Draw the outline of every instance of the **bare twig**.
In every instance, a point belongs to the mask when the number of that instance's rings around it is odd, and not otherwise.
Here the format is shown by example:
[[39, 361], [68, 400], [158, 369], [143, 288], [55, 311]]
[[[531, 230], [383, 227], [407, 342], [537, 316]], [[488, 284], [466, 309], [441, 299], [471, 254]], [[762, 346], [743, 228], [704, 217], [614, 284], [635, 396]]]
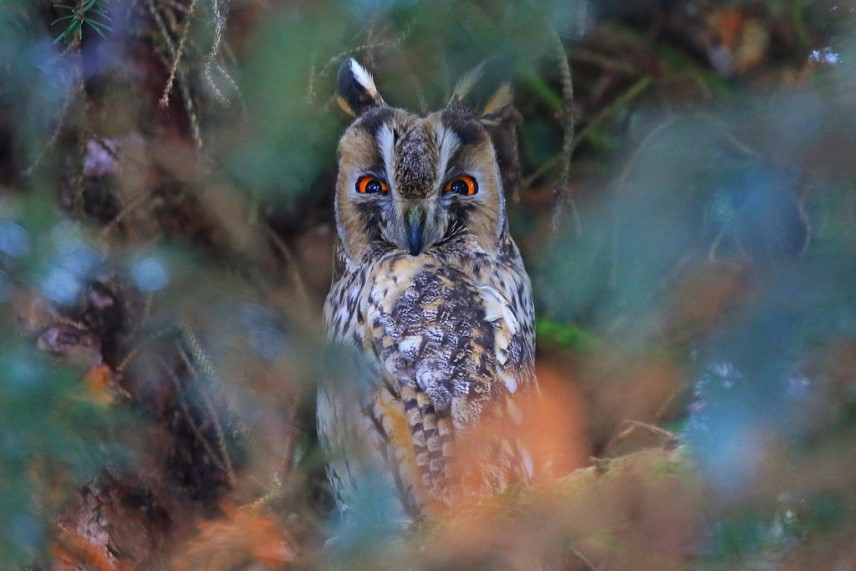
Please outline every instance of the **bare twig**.
[[316, 100], [316, 95], [315, 87], [319, 78], [331, 67], [336, 67], [347, 57], [366, 52], [371, 50], [383, 48], [390, 49], [398, 47], [405, 41], [412, 31], [413, 27], [412, 22], [397, 37], [387, 40], [380, 40], [376, 42], [367, 42], [359, 46], [340, 52], [329, 59], [320, 69], [316, 70], [314, 64], [310, 71], [310, 76], [308, 80], [307, 99], [311, 103]]
[[[83, 129], [77, 133], [77, 163], [78, 169], [74, 179], [73, 188], [72, 212], [77, 216], [82, 216], [84, 211], [84, 199], [83, 195], [84, 189], [84, 171], [86, 156], [86, 130]], [[85, 99], [85, 93], [81, 96]]]
[[163, 40], [172, 59], [175, 55], [175, 46], [164, 21], [160, 13], [154, 3], [154, 0], [148, 0], [147, 5], [154, 21]]
[[[225, 469], [231, 485], [237, 481], [226, 442], [225, 433], [219, 420], [219, 416], [206, 392], [200, 388], [200, 395], [211, 420], [217, 436], [217, 443]], [[185, 322], [179, 326], [193, 357], [193, 362], [199, 364], [205, 376], [212, 380], [216, 379], [216, 370], [204, 350], [200, 341], [190, 325]], [[188, 358], [184, 351], [180, 351], [182, 358], [190, 369], [194, 371], [192, 363]]]
[[272, 475], [272, 483], [264, 494], [249, 505], [249, 509], [259, 509], [282, 497], [285, 491], [285, 485], [294, 468], [295, 449], [300, 432], [295, 425], [296, 413], [298, 406], [297, 399], [291, 398], [285, 411], [284, 425], [288, 427], [288, 432], [282, 446], [282, 460]]
[[40, 165], [46, 152], [55, 145], [63, 129], [69, 110], [78, 97], [85, 99], [85, 86], [82, 75], [79, 51], [70, 52], [66, 51], [70, 56], [74, 58], [72, 88], [68, 91], [57, 117], [57, 123], [50, 137], [41, 149], [36, 157], [28, 167], [23, 172], [23, 178], [30, 178], [35, 171]]
[[190, 124], [192, 136], [198, 150], [203, 147], [203, 140], [201, 134], [201, 126], [198, 113], [196, 108], [184, 70], [179, 70], [179, 88], [181, 92], [184, 105]]
[[587, 138], [592, 131], [607, 119], [615, 114], [617, 110], [627, 105], [649, 87], [652, 81], [651, 77], [647, 75], [641, 78], [628, 89], [600, 111], [592, 120], [587, 123], [585, 128], [581, 130], [578, 138], [573, 145], [574, 150], [578, 146], [579, 142]]
[[169, 103], [169, 95], [172, 90], [173, 84], [177, 74], [184, 51], [190, 28], [193, 23], [193, 19], [198, 0], [191, 0], [185, 19], [184, 25], [177, 48], [173, 54], [173, 59], [168, 79], [159, 103], [162, 108], [166, 108]]
[[128, 201], [116, 215], [102, 228], [101, 232], [103, 236], [109, 235], [112, 231], [116, 229], [121, 221], [140, 206], [151, 197], [152, 191], [147, 191], [141, 192]]
[[176, 11], [186, 14], [188, 11], [188, 6], [180, 3], [175, 0], [158, 0], [159, 3], [166, 5], [170, 7]]
[[[616, 190], [620, 192], [625, 185], [631, 173], [641, 158], [643, 151], [647, 149], [648, 145], [661, 133], [670, 127], [677, 121], [678, 117], [672, 117], [654, 128], [645, 136], [633, 152], [628, 160], [616, 182]], [[613, 213], [612, 217], [611, 248], [611, 257], [610, 268], [608, 276], [608, 282], [609, 287], [614, 287], [618, 266], [618, 225], [617, 214]]]
[[[133, 362], [147, 345], [166, 334], [169, 330], [162, 330], [153, 333], [142, 338], [127, 354], [124, 358], [114, 369], [121, 374], [125, 372], [129, 364]], [[148, 320], [151, 312], [152, 294], [147, 294], [144, 300], [143, 323]]]
[[52, 321], [47, 327], [52, 327], [60, 325], [64, 325], [78, 331], [86, 333], [91, 331], [90, 327], [84, 323], [64, 316], [59, 316], [56, 320]]
[[593, 571], [597, 571], [598, 567], [593, 564], [585, 555], [578, 550], [572, 546], [568, 546], [568, 549], [583, 563], [587, 570]]
[[[189, 85], [184, 70], [182, 66], [177, 66], [176, 71], [179, 85], [182, 95], [182, 99], [189, 120], [194, 141], [196, 145], [197, 149], [201, 149], [203, 145], [199, 118], [195, 108], [194, 101], [190, 92]], [[155, 50], [166, 68], [172, 67], [176, 61], [176, 48], [169, 34], [166, 24], [154, 5], [153, 0], [149, 0], [148, 6], [166, 46], [168, 54], [164, 54], [161, 50]], [[168, 90], [163, 93], [168, 96]]]
[[574, 97], [572, 76], [570, 66], [564, 47], [558, 35], [552, 27], [550, 28], [560, 72], [562, 85], [562, 124], [564, 135], [561, 153], [561, 165], [560, 172], [555, 184], [552, 199], [553, 206], [552, 227], [557, 229], [564, 203], [570, 203], [575, 223], [575, 231], [578, 238], [581, 234], [580, 220], [574, 200], [569, 196], [568, 187], [575, 129], [574, 114]]
[[211, 0], [214, 23], [214, 27], [212, 43], [211, 47], [206, 58], [203, 70], [203, 74], [209, 87], [217, 98], [222, 102], [228, 103], [228, 99], [217, 86], [213, 79], [211, 72], [212, 68], [217, 70], [222, 78], [226, 80], [233, 89], [237, 90], [237, 85], [229, 74], [218, 61], [221, 51], [226, 24], [226, 19], [229, 12], [229, 0]]
[[707, 257], [708, 262], [713, 262], [717, 260], [717, 252], [720, 245], [730, 230], [727, 228], [723, 228], [717, 235], [714, 240], [710, 247], [708, 252]]
[[624, 418], [623, 423], [627, 426], [618, 434], [617, 438], [621, 439], [626, 437], [630, 434], [637, 428], [642, 428], [656, 434], [663, 436], [666, 440], [667, 445], [673, 446], [679, 441], [679, 437], [675, 434], [669, 431], [655, 425], [639, 421]]
[[253, 511], [261, 509], [283, 496], [283, 484], [281, 476], [276, 472], [273, 476], [273, 483], [263, 495], [248, 505], [247, 509]]
[[[158, 360], [172, 382], [176, 390], [176, 398], [183, 415], [192, 431], [215, 465], [226, 474], [230, 484], [233, 485], [236, 481], [235, 476], [230, 467], [225, 464], [224, 460], [228, 462], [228, 455], [224, 458], [219, 455], [212, 447], [207, 437], [204, 435], [203, 428], [197, 424], [185, 400], [183, 387], [180, 379], [163, 357], [159, 355]], [[182, 355], [182, 359], [186, 359], [186, 355]], [[194, 372], [191, 368], [190, 373]]]
[[611, 58], [595, 51], [587, 50], [575, 50], [570, 55], [570, 59], [576, 62], [588, 63], [596, 66], [602, 70], [621, 75], [638, 76], [644, 74], [641, 70], [629, 63]]
[[268, 237], [283, 257], [287, 266], [286, 270], [290, 275], [298, 297], [302, 301], [308, 302], [309, 298], [306, 287], [293, 254], [285, 243], [267, 223], [261, 223]]
[[[586, 125], [576, 136], [571, 147], [574, 152], [580, 144], [589, 137], [594, 128], [601, 124], [611, 116], [615, 114], [618, 109], [627, 104], [643, 92], [651, 84], [651, 78], [647, 76], [641, 79], [602, 110], [590, 121]], [[524, 180], [524, 186], [528, 186], [554, 168], [564, 159], [564, 153], [559, 153], [544, 163]]]

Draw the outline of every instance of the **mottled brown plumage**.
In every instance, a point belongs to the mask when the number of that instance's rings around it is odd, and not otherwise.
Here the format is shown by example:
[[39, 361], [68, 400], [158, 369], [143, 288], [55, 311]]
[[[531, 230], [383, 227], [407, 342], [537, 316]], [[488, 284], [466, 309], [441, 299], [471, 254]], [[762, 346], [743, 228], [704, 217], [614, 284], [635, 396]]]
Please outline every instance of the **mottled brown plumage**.
[[[380, 502], [381, 517], [407, 520], [453, 504], [467, 496], [497, 493], [517, 482], [531, 482], [536, 476], [533, 461], [517, 434], [523, 418], [522, 396], [537, 390], [534, 374], [534, 317], [529, 280], [508, 229], [501, 175], [484, 119], [459, 107], [457, 93], [452, 106], [423, 118], [385, 105], [367, 72], [351, 59], [343, 65], [338, 77], [339, 100], [345, 110], [357, 116], [340, 141], [335, 205], [338, 236], [336, 272], [324, 309], [329, 338], [344, 349], [346, 365], [329, 374], [319, 391], [318, 430], [328, 452], [328, 474], [340, 508], [345, 514], [368, 509], [366, 503]], [[495, 120], [495, 101], [489, 119]]]

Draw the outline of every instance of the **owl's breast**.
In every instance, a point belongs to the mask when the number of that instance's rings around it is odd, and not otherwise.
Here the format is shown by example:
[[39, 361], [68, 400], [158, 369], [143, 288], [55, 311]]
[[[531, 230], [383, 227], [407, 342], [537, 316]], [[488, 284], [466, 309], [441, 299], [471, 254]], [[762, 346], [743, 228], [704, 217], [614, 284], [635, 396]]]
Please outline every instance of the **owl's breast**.
[[428, 395], [439, 411], [449, 411], [459, 429], [477, 421], [484, 405], [500, 391], [514, 392], [531, 377], [532, 343], [522, 338], [532, 326], [521, 322], [529, 318], [525, 311], [519, 312], [514, 301], [507, 299], [504, 287], [488, 279], [481, 279], [479, 269], [490, 275], [497, 275], [496, 268], [490, 268], [490, 261], [484, 258], [476, 268], [429, 255], [413, 256], [389, 256], [371, 272], [363, 302], [364, 328], [362, 332], [365, 343], [381, 362], [385, 370], [399, 383], [414, 387]]
[[[432, 498], [445, 503], [462, 489], [493, 493], [505, 489], [510, 482], [532, 480], [533, 462], [514, 435], [523, 418], [518, 397], [536, 384], [533, 371], [534, 341], [529, 283], [518, 257], [505, 262], [471, 250], [468, 256], [437, 255], [430, 252], [415, 256], [391, 251], [346, 273], [332, 286], [325, 308], [329, 337], [358, 347], [374, 375], [360, 386], [369, 391], [346, 396], [341, 387], [327, 395], [326, 408], [319, 407], [319, 428], [325, 441], [348, 440], [361, 430], [380, 430], [377, 458], [396, 458], [392, 473], [406, 505], [420, 505]], [[347, 470], [333, 469], [339, 482], [347, 482]], [[457, 465], [451, 458], [457, 453], [473, 460]], [[448, 484], [455, 479], [463, 488]], [[356, 488], [339, 483], [340, 489]]]

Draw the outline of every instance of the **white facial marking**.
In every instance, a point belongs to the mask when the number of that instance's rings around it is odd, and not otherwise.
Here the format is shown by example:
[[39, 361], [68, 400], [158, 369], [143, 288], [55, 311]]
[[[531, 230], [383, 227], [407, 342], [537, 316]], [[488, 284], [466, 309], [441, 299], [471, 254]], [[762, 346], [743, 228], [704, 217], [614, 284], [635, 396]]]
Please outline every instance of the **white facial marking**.
[[377, 142], [380, 149], [386, 173], [387, 182], [390, 188], [390, 192], [394, 190], [395, 183], [393, 175], [394, 169], [394, 137], [392, 128], [388, 124], [384, 124], [378, 131], [376, 135]]
[[442, 128], [439, 139], [439, 165], [438, 174], [442, 177], [444, 177], [449, 162], [454, 153], [460, 145], [460, 138], [450, 129]]

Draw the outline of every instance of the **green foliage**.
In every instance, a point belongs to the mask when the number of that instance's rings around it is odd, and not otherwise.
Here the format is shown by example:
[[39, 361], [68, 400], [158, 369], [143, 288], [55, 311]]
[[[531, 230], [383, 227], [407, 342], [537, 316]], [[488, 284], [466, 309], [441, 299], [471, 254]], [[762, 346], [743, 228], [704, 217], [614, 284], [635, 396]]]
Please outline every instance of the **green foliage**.
[[[583, 452], [606, 450], [626, 435], [609, 432], [629, 419], [678, 431], [699, 468], [687, 474], [675, 464], [635, 467], [642, 479], [704, 482], [744, 494], [737, 509], [712, 494], [701, 506], [668, 494], [649, 496], [632, 480], [597, 501], [597, 486], [610, 482], [593, 469], [579, 473], [572, 490], [582, 509], [552, 503], [535, 522], [491, 536], [537, 544], [531, 530], [581, 526], [570, 544], [589, 554], [656, 550], [689, 520], [711, 523], [689, 554], [677, 544], [673, 562], [758, 563], [800, 541], [852, 530], [848, 492], [854, 483], [833, 470], [840, 455], [812, 456], [819, 444], [835, 452], [848, 451], [856, 423], [851, 362], [822, 368], [825, 348], [856, 338], [856, 207], [852, 161], [854, 46], [841, 36], [832, 45], [841, 62], [823, 72], [795, 64], [785, 80], [770, 73], [784, 62], [769, 54], [763, 84], [715, 73], [705, 53], [675, 29], [662, 33], [679, 12], [662, 13], [655, 24], [626, 19], [578, 23], [594, 32], [579, 38], [572, 30], [586, 7], [595, 12], [608, 3], [557, 1], [369, 1], [242, 4], [229, 18], [229, 2], [156, 1], [127, 3], [132, 17], [122, 53], [104, 67], [98, 50], [79, 50], [84, 33], [105, 36], [115, 4], [100, 0], [73, 0], [53, 5], [56, 47], [49, 40], [45, 15], [50, 4], [8, 0], [0, 14], [0, 126], [3, 167], [28, 174], [9, 176], [12, 198], [0, 200], [0, 288], [0, 425], [0, 560], [9, 566], [36, 558], [59, 503], [68, 501], [86, 478], [105, 463], [129, 461], [120, 443], [128, 424], [113, 408], [98, 405], [83, 388], [83, 371], [61, 367], [22, 338], [9, 292], [42, 295], [54, 271], [70, 279], [70, 297], [83, 293], [94, 273], [118, 268], [120, 289], [143, 288], [142, 297], [100, 299], [131, 311], [98, 341], [111, 352], [110, 366], [135, 360], [145, 388], [191, 382], [139, 338], [178, 347], [190, 344], [175, 324], [207, 330], [182, 365], [204, 364], [208, 376], [236, 397], [235, 418], [253, 437], [255, 473], [235, 468], [244, 500], [254, 500], [246, 481], [276, 482], [282, 519], [306, 528], [299, 551], [317, 556], [306, 537], [329, 525], [343, 567], [376, 565], [395, 526], [360, 520], [338, 527], [305, 498], [323, 486], [323, 456], [312, 433], [312, 388], [303, 387], [300, 421], [290, 391], [317, 373], [314, 332], [297, 341], [276, 318], [294, 305], [276, 280], [290, 261], [291, 246], [306, 268], [327, 266], [337, 139], [349, 118], [337, 108], [332, 94], [335, 73], [343, 58], [353, 55], [370, 68], [387, 103], [421, 112], [442, 108], [460, 75], [484, 61], [485, 75], [467, 103], [483, 104], [500, 82], [511, 82], [522, 121], [518, 128], [523, 178], [530, 182], [509, 205], [512, 231], [525, 253], [536, 290], [538, 344], [545, 358], [573, 350], [573, 387], [584, 391], [591, 434]], [[548, 234], [550, 176], [564, 159], [560, 57], [571, 54], [578, 124], [570, 190], [577, 207], [556, 233]], [[776, 18], [791, 18], [801, 50], [814, 48], [816, 20], [829, 18], [821, 2], [783, 2], [770, 2]], [[734, 370], [713, 389], [686, 372], [710, 366]], [[133, 274], [153, 261], [164, 282], [147, 290]], [[633, 521], [643, 545], [597, 529]], [[265, 464], [289, 437], [296, 443], [286, 462]], [[363, 501], [374, 506], [389, 498], [389, 490], [366, 487]], [[206, 456], [189, 454], [183, 475], [203, 472]], [[685, 25], [708, 40], [710, 18], [696, 18]], [[55, 314], [74, 321], [74, 302], [53, 301]], [[9, 232], [27, 233], [26, 253], [14, 254]], [[186, 390], [184, 403], [206, 410], [202, 392]], [[755, 478], [765, 462], [775, 462], [771, 482]], [[323, 298], [330, 276], [316, 277], [315, 298]], [[628, 500], [628, 516], [601, 507]], [[154, 69], [171, 78], [167, 86], [151, 85]], [[270, 260], [265, 249], [281, 237], [285, 243]], [[790, 493], [799, 510], [776, 503]], [[760, 23], [780, 33], [788, 28], [778, 21]], [[686, 519], [668, 524], [671, 511], [684, 512]], [[506, 509], [495, 522], [514, 526]], [[143, 393], [135, 403], [146, 407], [153, 394]], [[429, 565], [414, 556], [402, 567]], [[161, 472], [144, 479], [174, 482]], [[499, 500], [515, 502], [516, 489]]]
[[118, 410], [98, 404], [84, 389], [80, 373], [58, 366], [48, 357], [36, 351], [26, 343], [13, 341], [17, 335], [6, 328], [2, 333], [5, 340], [0, 347], [0, 483], [0, 557], [5, 565], [22, 564], [39, 557], [50, 520], [61, 503], [105, 462], [121, 463], [128, 461], [127, 450], [110, 440], [129, 427]]
[[35, 25], [37, 15], [32, 3], [21, 0], [7, 0], [0, 11], [0, 95], [0, 103], [16, 120], [8, 124], [11, 129], [9, 144], [13, 165], [20, 170], [26, 170], [38, 161], [62, 111], [68, 92], [68, 81], [72, 67], [67, 61], [54, 57], [48, 36], [43, 27]]
[[[246, 130], [239, 135], [249, 137], [245, 145], [234, 145], [225, 149], [226, 172], [256, 196], [279, 202], [292, 200], [306, 193], [320, 193], [313, 185], [329, 166], [329, 158], [335, 155], [337, 135], [345, 119], [334, 107], [323, 113], [319, 112], [317, 99], [326, 101], [331, 94], [328, 74], [317, 85], [307, 84], [307, 78], [319, 71], [312, 66], [323, 64], [307, 58], [307, 47], [324, 54], [333, 51], [348, 33], [346, 22], [322, 8], [297, 19], [284, 14], [265, 23], [257, 33], [249, 54], [239, 69], [239, 81], [247, 109]], [[305, 128], [308, 123], [314, 124], [312, 129]], [[270, 61], [278, 62], [273, 68]]]
[[583, 351], [588, 351], [594, 349], [599, 343], [597, 337], [584, 329], [570, 324], [564, 324], [545, 318], [536, 319], [536, 335], [539, 346], [551, 346], [568, 348]]
[[791, 511], [775, 515], [771, 521], [766, 515], [767, 510], [755, 507], [743, 511], [738, 515], [721, 518], [713, 527], [713, 532], [708, 541], [709, 557], [720, 562], [735, 562], [748, 559], [759, 561], [774, 557], [795, 542], [797, 526], [796, 518]]
[[107, 23], [110, 19], [102, 5], [103, 0], [79, 0], [76, 5], [66, 4], [54, 4], [54, 8], [68, 12], [52, 21], [51, 26], [64, 21], [65, 29], [55, 40], [55, 42], [68, 44], [74, 41], [82, 41], [84, 29], [88, 27], [100, 36], [105, 37], [104, 31], [112, 31]]

